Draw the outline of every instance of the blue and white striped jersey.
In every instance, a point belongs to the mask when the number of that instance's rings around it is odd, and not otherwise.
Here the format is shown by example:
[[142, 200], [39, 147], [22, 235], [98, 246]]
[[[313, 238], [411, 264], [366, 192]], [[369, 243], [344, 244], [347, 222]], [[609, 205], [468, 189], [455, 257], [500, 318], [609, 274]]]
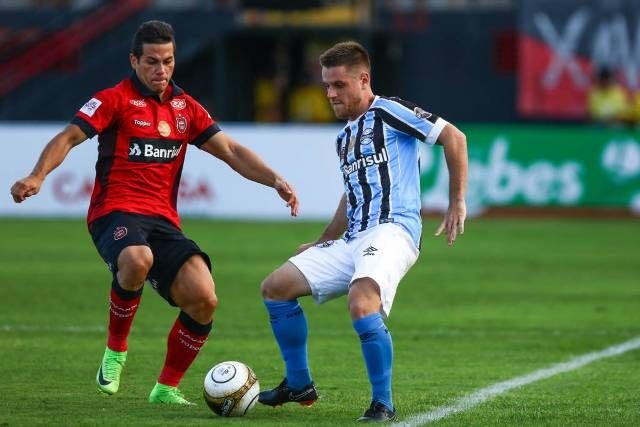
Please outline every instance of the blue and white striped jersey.
[[419, 247], [421, 235], [421, 210], [419, 155], [419, 143], [424, 142], [430, 145], [434, 144], [447, 122], [443, 119], [425, 111], [416, 105], [398, 98], [388, 98], [376, 96], [368, 110], [358, 118], [349, 122], [339, 134], [336, 141], [336, 148], [340, 163], [347, 200], [348, 227], [344, 237], [348, 240], [354, 237], [357, 233], [384, 223], [392, 222], [403, 226], [410, 234], [415, 244]]

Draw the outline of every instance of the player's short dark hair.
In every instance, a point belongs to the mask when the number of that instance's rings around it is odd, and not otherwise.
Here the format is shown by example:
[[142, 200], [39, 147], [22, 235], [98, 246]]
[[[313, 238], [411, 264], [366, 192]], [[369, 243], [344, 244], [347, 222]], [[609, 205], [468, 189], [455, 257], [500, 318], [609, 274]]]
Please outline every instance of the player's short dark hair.
[[334, 67], [343, 65], [348, 67], [357, 66], [364, 66], [369, 71], [371, 67], [368, 53], [362, 45], [354, 41], [339, 42], [321, 54], [319, 59], [320, 63], [323, 67]]
[[156, 20], [152, 20], [142, 23], [134, 35], [131, 48], [131, 52], [135, 57], [140, 58], [143, 52], [143, 44], [162, 44], [172, 42], [175, 50], [174, 30], [171, 25], [165, 22]]

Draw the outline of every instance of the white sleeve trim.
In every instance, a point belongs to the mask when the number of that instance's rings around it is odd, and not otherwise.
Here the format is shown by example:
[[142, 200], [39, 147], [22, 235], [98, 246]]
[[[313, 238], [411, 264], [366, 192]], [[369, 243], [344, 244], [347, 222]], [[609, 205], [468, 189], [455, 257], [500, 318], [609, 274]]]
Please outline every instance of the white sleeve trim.
[[424, 142], [430, 145], [435, 144], [440, 134], [443, 129], [448, 123], [444, 118], [438, 118], [426, 138]]

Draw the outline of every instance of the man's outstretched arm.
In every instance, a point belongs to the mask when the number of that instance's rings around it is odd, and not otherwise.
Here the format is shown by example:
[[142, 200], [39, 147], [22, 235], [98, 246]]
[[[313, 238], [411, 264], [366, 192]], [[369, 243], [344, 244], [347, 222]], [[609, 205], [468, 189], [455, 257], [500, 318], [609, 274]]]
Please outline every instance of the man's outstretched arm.
[[11, 194], [16, 203], [21, 203], [27, 198], [38, 193], [44, 180], [48, 174], [62, 163], [71, 149], [87, 139], [87, 135], [76, 124], [69, 124], [65, 129], [52, 138], [43, 150], [35, 166], [29, 175], [15, 182], [11, 188]]
[[265, 163], [256, 153], [240, 144], [222, 132], [217, 132], [206, 141], [200, 148], [225, 162], [234, 170], [244, 177], [248, 179], [262, 184], [274, 188], [290, 208], [292, 216], [297, 216], [299, 208], [299, 201], [296, 193], [289, 183], [282, 178]]

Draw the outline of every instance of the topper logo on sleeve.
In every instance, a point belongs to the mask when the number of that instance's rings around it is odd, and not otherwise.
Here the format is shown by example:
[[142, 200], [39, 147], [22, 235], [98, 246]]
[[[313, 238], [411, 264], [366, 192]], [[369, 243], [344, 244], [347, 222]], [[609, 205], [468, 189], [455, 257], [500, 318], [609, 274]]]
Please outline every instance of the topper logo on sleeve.
[[172, 162], [180, 155], [182, 147], [182, 140], [155, 139], [135, 138], [130, 139], [128, 160], [133, 162], [148, 163], [168, 163]]
[[85, 114], [90, 117], [92, 117], [96, 111], [100, 106], [103, 102], [95, 98], [92, 98], [84, 104], [79, 111]]

